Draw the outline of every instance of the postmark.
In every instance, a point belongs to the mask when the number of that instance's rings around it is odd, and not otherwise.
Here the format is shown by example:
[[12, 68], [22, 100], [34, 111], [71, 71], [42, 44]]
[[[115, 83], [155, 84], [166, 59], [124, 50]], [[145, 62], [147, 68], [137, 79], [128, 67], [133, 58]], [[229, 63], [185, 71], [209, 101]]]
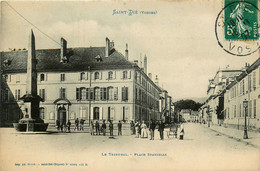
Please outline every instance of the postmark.
[[260, 48], [259, 35], [259, 18], [258, 0], [240, 1], [225, 0], [224, 7], [219, 13], [216, 20], [215, 25], [215, 32], [218, 43], [224, 50], [230, 54], [238, 56], [246, 56], [251, 54], [255, 52]]

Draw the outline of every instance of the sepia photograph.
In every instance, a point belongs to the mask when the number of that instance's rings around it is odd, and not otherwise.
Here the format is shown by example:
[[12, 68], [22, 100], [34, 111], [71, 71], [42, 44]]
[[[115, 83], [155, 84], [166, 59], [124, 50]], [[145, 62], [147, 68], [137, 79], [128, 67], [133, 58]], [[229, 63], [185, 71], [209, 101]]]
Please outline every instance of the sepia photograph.
[[58, 170], [79, 171], [83, 170], [96, 171], [180, 171], [184, 170], [207, 171], [256, 171], [260, 170], [260, 50], [259, 28], [260, 2], [256, 0], [173, 0], [128, 1], [124, 0], [108, 1], [64, 1], [60, 0], [54, 1], [6, 1], [0, 0], [0, 171]]

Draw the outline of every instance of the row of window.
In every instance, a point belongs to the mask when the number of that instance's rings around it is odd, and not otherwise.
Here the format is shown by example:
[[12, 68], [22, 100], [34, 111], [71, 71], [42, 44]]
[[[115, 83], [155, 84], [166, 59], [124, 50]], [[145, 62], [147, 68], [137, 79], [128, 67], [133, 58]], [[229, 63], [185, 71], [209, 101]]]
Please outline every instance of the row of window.
[[[80, 88], [76, 88], [76, 100], [97, 100], [95, 101], [104, 100], [118, 100], [118, 87], [100, 87], [88, 88], [82, 87]], [[128, 99], [128, 87], [122, 87], [122, 101], [127, 101]]]
[[242, 102], [241, 104], [237, 106], [238, 105], [233, 105], [232, 108], [232, 115], [233, 113], [232, 117], [230, 114], [231, 114], [230, 108], [225, 109], [225, 118], [226, 118], [230, 119], [228, 118], [244, 117], [245, 115], [245, 110], [246, 112], [248, 117], [252, 118], [256, 118], [256, 108], [257, 110], [256, 102], [257, 102], [255, 98], [254, 100], [250, 100], [248, 103], [248, 108], [244, 109]]
[[[256, 86], [256, 71], [252, 72], [254, 73], [248, 75], [245, 79], [242, 80], [237, 84], [230, 89], [229, 94], [230, 99], [232, 99], [240, 95], [244, 95], [244, 94], [253, 90], [255, 90]], [[260, 76], [260, 67], [259, 69], [259, 78]], [[260, 84], [260, 77], [259, 79], [259, 86]], [[246, 83], [247, 80], [247, 85]]]
[[135, 99], [137, 103], [141, 103], [146, 104], [152, 107], [155, 107], [157, 109], [159, 108], [158, 101], [157, 101], [152, 97], [148, 95], [147, 96], [147, 92], [142, 90], [138, 88], [136, 88], [135, 91]]

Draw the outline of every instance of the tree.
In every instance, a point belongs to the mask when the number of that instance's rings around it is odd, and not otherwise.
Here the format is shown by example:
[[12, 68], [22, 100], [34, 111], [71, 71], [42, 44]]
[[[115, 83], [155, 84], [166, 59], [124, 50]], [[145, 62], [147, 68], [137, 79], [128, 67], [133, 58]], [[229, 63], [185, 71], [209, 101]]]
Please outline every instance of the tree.
[[183, 109], [189, 109], [194, 111], [198, 111], [198, 110], [202, 105], [201, 103], [193, 101], [193, 100], [188, 99], [186, 100], [180, 100], [174, 103], [175, 112], [179, 112]]

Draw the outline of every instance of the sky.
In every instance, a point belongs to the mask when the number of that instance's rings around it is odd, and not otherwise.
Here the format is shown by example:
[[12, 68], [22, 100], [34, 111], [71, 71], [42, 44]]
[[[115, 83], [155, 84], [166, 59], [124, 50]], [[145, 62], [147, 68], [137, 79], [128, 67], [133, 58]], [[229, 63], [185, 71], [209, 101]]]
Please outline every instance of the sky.
[[[146, 54], [148, 58], [148, 72], [152, 74], [154, 79], [157, 74], [160, 86], [167, 90], [172, 97], [176, 99], [194, 97], [205, 97], [209, 80], [214, 77], [218, 70], [225, 68], [229, 65], [229, 69], [240, 69], [245, 65], [245, 61], [251, 64], [260, 56], [258, 52], [248, 56], [240, 57], [232, 55], [224, 51], [218, 44], [215, 34], [215, 22], [218, 14], [224, 5], [220, 1], [208, 0], [191, 0], [177, 1], [172, 2], [166, 1], [157, 2], [153, 1], [147, 2], [128, 2], [124, 1], [104, 2], [91, 2], [87, 1], [67, 2], [58, 1], [54, 2], [41, 1], [29, 2], [8, 2], [11, 6], [21, 14], [24, 18], [20, 16], [11, 8], [5, 2], [1, 2], [0, 45], [0, 51], [8, 51], [9, 48], [27, 48], [30, 29], [33, 29], [36, 39], [36, 49], [60, 48], [59, 43], [62, 36], [68, 41], [68, 47], [96, 47], [105, 46], [105, 38], [107, 37], [115, 42], [115, 48], [124, 55], [126, 43], [128, 43], [129, 55], [129, 61], [138, 60]], [[113, 15], [114, 10], [120, 11], [137, 10], [139, 14], [131, 15], [119, 14]], [[151, 11], [157, 14], [140, 14], [141, 11]], [[36, 29], [35, 26], [50, 37], [51, 39], [46, 36]]]

